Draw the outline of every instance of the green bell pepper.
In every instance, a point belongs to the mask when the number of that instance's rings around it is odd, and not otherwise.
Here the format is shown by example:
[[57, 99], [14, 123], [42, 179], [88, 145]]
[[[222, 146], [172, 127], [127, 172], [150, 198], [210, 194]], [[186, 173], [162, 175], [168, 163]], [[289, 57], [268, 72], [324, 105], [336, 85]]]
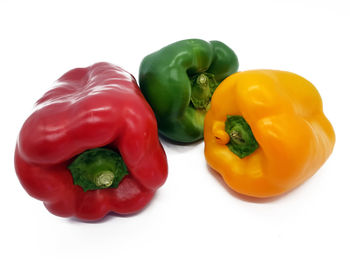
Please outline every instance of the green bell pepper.
[[238, 70], [238, 60], [236, 54], [227, 46], [221, 42], [217, 41], [212, 41], [208, 42], [197, 39], [189, 39], [176, 42], [165, 47], [156, 52], [149, 55], [144, 58], [140, 66], [139, 79], [141, 91], [153, 109], [157, 119], [160, 134], [173, 141], [186, 143], [196, 141], [203, 138], [203, 131], [204, 119], [206, 112], [210, 105], [210, 100], [214, 91], [221, 81]]

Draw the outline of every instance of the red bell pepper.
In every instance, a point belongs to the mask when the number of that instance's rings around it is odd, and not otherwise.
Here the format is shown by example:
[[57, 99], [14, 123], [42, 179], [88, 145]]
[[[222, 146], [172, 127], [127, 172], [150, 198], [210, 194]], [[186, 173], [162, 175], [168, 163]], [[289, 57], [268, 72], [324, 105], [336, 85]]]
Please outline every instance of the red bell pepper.
[[42, 200], [49, 211], [58, 216], [67, 217], [73, 216], [86, 220], [98, 220], [111, 211], [121, 214], [135, 213], [144, 207], [152, 198], [156, 190], [165, 182], [167, 175], [167, 162], [165, 153], [158, 139], [157, 124], [153, 112], [141, 93], [133, 76], [119, 67], [106, 63], [98, 63], [89, 67], [74, 69], [63, 75], [47, 93], [37, 102], [35, 110], [24, 123], [19, 135], [15, 152], [15, 168], [21, 184], [32, 197]]

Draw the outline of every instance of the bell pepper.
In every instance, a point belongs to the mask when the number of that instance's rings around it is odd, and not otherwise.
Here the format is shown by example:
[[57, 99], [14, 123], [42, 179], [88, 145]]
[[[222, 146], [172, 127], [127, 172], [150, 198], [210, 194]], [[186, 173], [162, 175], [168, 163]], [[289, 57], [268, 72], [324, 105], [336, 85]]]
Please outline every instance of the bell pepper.
[[89, 67], [73, 69], [58, 79], [53, 88], [37, 101], [35, 110], [24, 123], [19, 134], [15, 152], [15, 167], [20, 182], [29, 195], [42, 201], [48, 210], [57, 216], [74, 217], [85, 220], [98, 220], [111, 211], [121, 214], [135, 213], [147, 205], [156, 191], [165, 182], [167, 175], [167, 162], [165, 153], [159, 141], [156, 120], [151, 108], [144, 98], [133, 76], [119, 67], [106, 63], [98, 63]]
[[270, 197], [279, 195], [289, 191], [302, 183], [314, 174], [320, 168], [330, 155], [335, 143], [335, 134], [331, 124], [323, 113], [321, 97], [315, 87], [305, 79], [293, 73], [271, 70], [253, 70], [234, 74], [224, 80], [215, 91], [213, 95], [210, 108], [205, 118], [204, 130], [205, 156], [209, 165], [222, 176], [227, 185], [235, 191], [242, 194], [254, 197]]
[[238, 67], [238, 59], [234, 52], [222, 42], [216, 41], [207, 42], [199, 39], [189, 39], [173, 43], [145, 57], [140, 66], [139, 78], [140, 88], [153, 109], [157, 118], [160, 134], [169, 139], [174, 141], [187, 143], [196, 141], [203, 138], [203, 126], [205, 114], [210, 103], [211, 96], [219, 83], [228, 76], [237, 71]]

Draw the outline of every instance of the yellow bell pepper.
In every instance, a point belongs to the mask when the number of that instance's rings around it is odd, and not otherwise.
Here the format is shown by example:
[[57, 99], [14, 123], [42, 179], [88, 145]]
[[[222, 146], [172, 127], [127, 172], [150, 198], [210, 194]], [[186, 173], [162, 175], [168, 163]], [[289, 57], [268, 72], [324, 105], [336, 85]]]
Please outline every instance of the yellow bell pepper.
[[315, 173], [329, 157], [333, 149], [335, 141], [335, 134], [331, 124], [325, 116], [323, 112], [321, 97], [315, 87], [305, 79], [295, 74], [289, 72], [272, 70], [253, 70], [234, 74], [225, 79], [217, 88], [212, 97], [210, 108], [206, 114], [204, 128], [205, 156], [209, 165], [221, 175], [230, 188], [242, 194], [255, 197], [270, 197], [282, 194], [298, 186]]

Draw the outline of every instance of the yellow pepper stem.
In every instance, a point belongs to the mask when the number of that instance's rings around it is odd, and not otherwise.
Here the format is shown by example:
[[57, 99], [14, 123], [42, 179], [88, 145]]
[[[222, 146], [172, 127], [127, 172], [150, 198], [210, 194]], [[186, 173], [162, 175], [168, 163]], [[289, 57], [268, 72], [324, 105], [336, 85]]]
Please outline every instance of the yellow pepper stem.
[[230, 150], [240, 158], [244, 158], [252, 153], [258, 148], [258, 144], [253, 134], [249, 125], [242, 116], [234, 116], [228, 115], [225, 124], [225, 132], [229, 135], [230, 139], [227, 145]]

